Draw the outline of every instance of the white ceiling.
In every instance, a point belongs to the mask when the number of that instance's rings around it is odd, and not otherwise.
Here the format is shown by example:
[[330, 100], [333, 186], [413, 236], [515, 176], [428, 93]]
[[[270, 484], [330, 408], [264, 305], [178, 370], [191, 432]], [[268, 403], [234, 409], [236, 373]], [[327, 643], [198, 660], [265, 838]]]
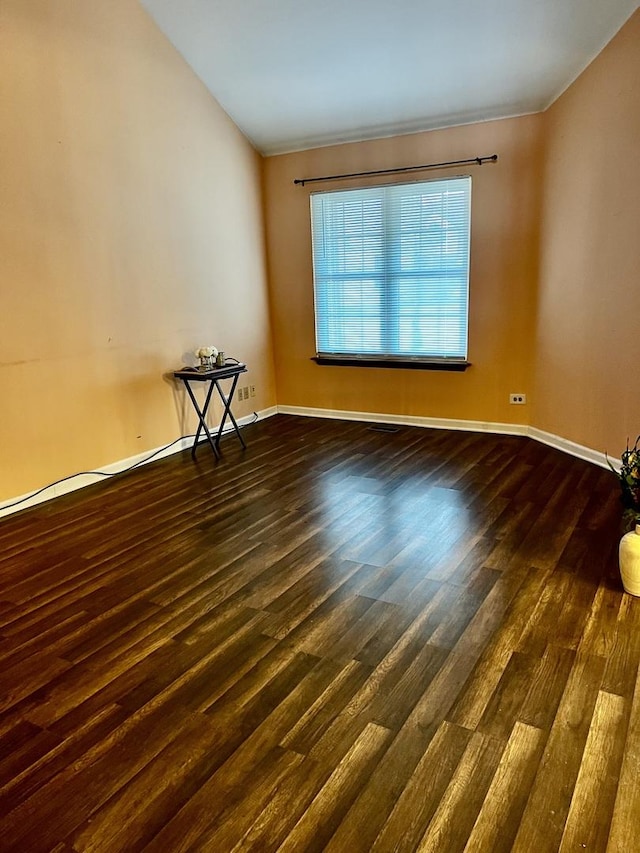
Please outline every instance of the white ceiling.
[[534, 112], [545, 109], [593, 59], [639, 5], [638, 0], [314, 0], [141, 0], [143, 5], [238, 126], [261, 153], [271, 154], [345, 141], [379, 137]]

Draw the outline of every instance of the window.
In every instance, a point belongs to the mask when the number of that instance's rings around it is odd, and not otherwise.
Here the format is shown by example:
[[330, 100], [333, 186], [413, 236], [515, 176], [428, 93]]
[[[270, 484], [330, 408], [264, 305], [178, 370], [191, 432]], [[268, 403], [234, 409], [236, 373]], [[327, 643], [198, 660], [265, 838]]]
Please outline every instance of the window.
[[311, 203], [317, 354], [321, 358], [438, 362], [467, 362], [468, 300], [471, 177], [458, 178], [311, 194]]

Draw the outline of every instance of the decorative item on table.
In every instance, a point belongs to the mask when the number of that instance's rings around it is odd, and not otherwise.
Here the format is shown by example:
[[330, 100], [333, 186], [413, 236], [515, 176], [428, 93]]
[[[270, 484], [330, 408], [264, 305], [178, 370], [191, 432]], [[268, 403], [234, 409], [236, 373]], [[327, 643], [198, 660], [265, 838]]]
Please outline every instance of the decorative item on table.
[[216, 358], [216, 365], [219, 369], [220, 368], [224, 367], [226, 362], [225, 352], [223, 351], [218, 351]]
[[623, 507], [623, 534], [619, 548], [619, 562], [622, 581], [625, 591], [631, 594], [640, 596], [640, 435], [630, 449], [628, 440], [626, 449], [621, 456], [621, 465], [619, 473], [609, 462], [609, 466], [619, 479], [621, 490], [621, 500]]
[[202, 346], [195, 350], [195, 354], [200, 360], [200, 364], [199, 369], [202, 371], [206, 371], [214, 369], [216, 365], [216, 358], [218, 354], [218, 349], [214, 346]]

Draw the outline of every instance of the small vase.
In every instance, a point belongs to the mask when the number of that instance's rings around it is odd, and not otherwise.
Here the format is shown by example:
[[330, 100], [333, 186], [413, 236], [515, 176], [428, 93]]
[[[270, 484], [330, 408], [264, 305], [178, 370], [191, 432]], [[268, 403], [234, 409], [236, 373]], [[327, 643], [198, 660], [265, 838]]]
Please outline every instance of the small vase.
[[200, 371], [207, 371], [212, 370], [215, 366], [215, 358], [212, 356], [200, 356]]
[[635, 529], [625, 534], [620, 541], [619, 552], [619, 561], [622, 583], [626, 592], [636, 596], [640, 596], [640, 523], [636, 523]]

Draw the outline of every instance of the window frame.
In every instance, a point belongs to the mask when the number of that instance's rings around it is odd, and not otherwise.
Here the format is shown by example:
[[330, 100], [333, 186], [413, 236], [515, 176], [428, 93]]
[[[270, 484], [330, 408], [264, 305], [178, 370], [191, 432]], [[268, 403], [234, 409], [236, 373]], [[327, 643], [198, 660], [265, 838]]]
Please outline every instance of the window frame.
[[[310, 201], [316, 354], [313, 359], [317, 364], [447, 370], [463, 371], [468, 367], [471, 248], [472, 202], [472, 180], [469, 174], [410, 181], [386, 183], [370, 187], [355, 187], [310, 193]], [[322, 242], [327, 229], [326, 214], [320, 215], [314, 206], [326, 198], [340, 194], [347, 200], [350, 193], [364, 205], [365, 195], [369, 190], [374, 201], [378, 192], [381, 202], [380, 225], [382, 253], [381, 268], [373, 271], [364, 269], [356, 270], [355, 280], [379, 280], [378, 299], [380, 306], [374, 314], [379, 324], [378, 335], [388, 342], [393, 334], [399, 342], [402, 313], [397, 310], [389, 310], [381, 307], [382, 299], [399, 299], [402, 278], [418, 280], [421, 287], [425, 281], [450, 276], [463, 283], [464, 291], [457, 298], [457, 319], [451, 326], [462, 323], [457, 333], [460, 341], [464, 340], [464, 354], [447, 355], [443, 349], [438, 353], [394, 352], [387, 345], [384, 352], [332, 351], [320, 347], [319, 317], [324, 308], [319, 304], [321, 300], [328, 301], [328, 284], [320, 297], [319, 273], [322, 263], [317, 261], [316, 237], [318, 219], [322, 224]], [[420, 199], [420, 188], [436, 183], [441, 185], [451, 183], [453, 190], [464, 185], [463, 224], [464, 248], [457, 253], [465, 260], [462, 268], [453, 273], [447, 265], [428, 269], [429, 256], [421, 269], [403, 272], [401, 240], [403, 233], [400, 208], [403, 198]], [[325, 279], [348, 281], [350, 275], [344, 269], [339, 273], [324, 274]], [[330, 337], [332, 317], [329, 313], [324, 338]], [[437, 323], [428, 327], [429, 335], [434, 336], [441, 328]], [[443, 301], [444, 291], [435, 291], [434, 301]], [[336, 239], [347, 242], [346, 226]], [[444, 241], [441, 237], [436, 249], [441, 255]], [[402, 187], [409, 187], [413, 191], [402, 197]], [[365, 231], [360, 238], [363, 244], [368, 237]], [[418, 237], [428, 234], [424, 226]], [[361, 311], [356, 315], [365, 319], [366, 312]], [[333, 320], [341, 318], [336, 310]], [[334, 243], [331, 251], [338, 253]], [[346, 289], [338, 292], [348, 294]], [[445, 324], [443, 332], [449, 331]]]

